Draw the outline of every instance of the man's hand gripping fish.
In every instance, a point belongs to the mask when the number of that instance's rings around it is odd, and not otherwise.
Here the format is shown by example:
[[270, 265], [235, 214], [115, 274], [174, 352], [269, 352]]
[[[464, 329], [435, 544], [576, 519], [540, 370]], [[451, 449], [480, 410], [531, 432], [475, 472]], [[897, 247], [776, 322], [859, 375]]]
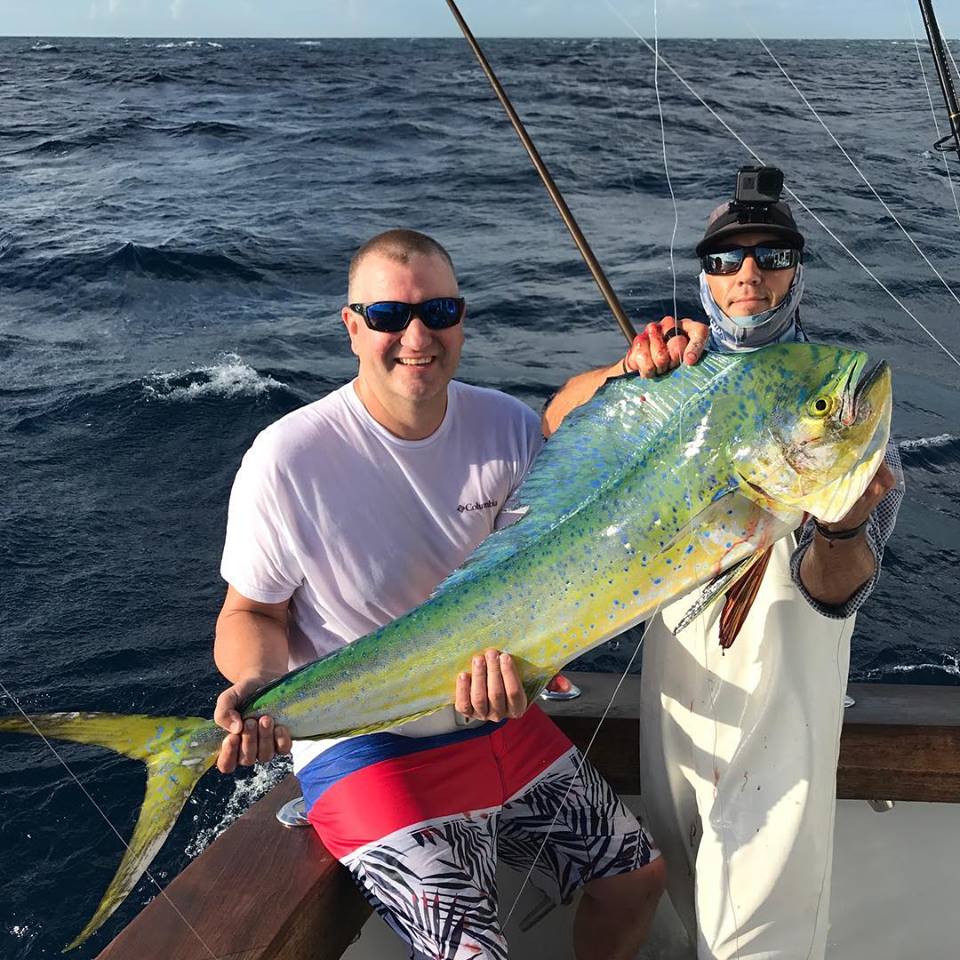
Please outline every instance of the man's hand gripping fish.
[[[800, 524], [805, 512], [827, 521], [840, 519], [863, 492], [881, 462], [888, 438], [892, 402], [890, 370], [882, 361], [865, 376], [866, 354], [827, 346], [790, 343], [743, 354], [709, 355], [695, 367], [682, 366], [656, 382], [628, 376], [611, 382], [587, 404], [570, 414], [544, 449], [518, 495], [525, 513], [515, 525], [492, 535], [420, 607], [333, 654], [290, 673], [253, 696], [242, 711], [245, 718], [267, 713], [298, 738], [331, 738], [376, 731], [428, 714], [452, 702], [455, 680], [475, 652], [491, 646], [513, 655], [531, 700], [565, 664], [699, 586], [714, 580], [726, 589], [742, 577], [771, 544]], [[199, 779], [215, 762], [224, 731], [207, 719], [63, 713], [30, 718], [45, 736], [104, 746], [147, 763], [147, 794], [127, 852], [95, 914], [70, 947], [87, 939], [125, 899], [158, 851]], [[16, 717], [0, 720], [0, 732], [35, 733], [32, 723]]]

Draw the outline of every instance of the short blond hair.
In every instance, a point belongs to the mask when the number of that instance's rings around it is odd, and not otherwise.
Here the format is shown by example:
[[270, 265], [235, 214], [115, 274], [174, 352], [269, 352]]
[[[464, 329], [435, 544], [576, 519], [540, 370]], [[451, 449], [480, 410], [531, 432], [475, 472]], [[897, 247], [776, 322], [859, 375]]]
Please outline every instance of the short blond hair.
[[[371, 254], [377, 254], [402, 264], [407, 264], [413, 256], [438, 256], [445, 260], [455, 275], [453, 261], [446, 249], [438, 242], [425, 234], [410, 229], [398, 228], [380, 233], [367, 241], [356, 251], [350, 262], [348, 276], [349, 289], [352, 289], [356, 275], [363, 261]], [[348, 300], [353, 296], [348, 293]]]

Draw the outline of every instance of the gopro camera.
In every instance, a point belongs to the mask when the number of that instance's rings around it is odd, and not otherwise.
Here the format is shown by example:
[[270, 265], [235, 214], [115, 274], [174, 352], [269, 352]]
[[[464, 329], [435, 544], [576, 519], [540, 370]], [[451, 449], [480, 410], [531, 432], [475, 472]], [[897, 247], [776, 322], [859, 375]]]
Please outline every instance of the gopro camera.
[[783, 184], [783, 172], [777, 167], [743, 167], [738, 169], [734, 200], [735, 204], [740, 207], [753, 207], [770, 206], [780, 200]]

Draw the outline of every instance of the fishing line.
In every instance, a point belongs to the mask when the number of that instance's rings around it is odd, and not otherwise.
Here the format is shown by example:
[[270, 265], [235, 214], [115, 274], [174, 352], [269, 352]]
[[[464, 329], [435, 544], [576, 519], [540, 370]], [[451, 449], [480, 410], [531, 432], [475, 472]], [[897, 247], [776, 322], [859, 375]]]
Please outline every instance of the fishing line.
[[[791, 188], [784, 186], [785, 190], [790, 196], [847, 254], [927, 335], [959, 368], [960, 361], [912, 311], [884, 283]], [[764, 164], [763, 160], [699, 93], [686, 80], [622, 15], [612, 4], [610, 0], [606, 0], [607, 6], [636, 37], [653, 53], [661, 60], [664, 65], [683, 85], [741, 145], [759, 164]]]
[[[726, 821], [722, 791], [716, 788], [715, 799], [719, 808], [720, 821], [724, 828], [720, 830], [721, 848], [723, 859], [723, 871], [727, 904], [734, 921], [735, 955], [737, 960], [741, 957], [740, 936], [740, 923], [738, 918], [730, 880], [730, 865], [731, 859], [727, 851], [727, 838]], [[710, 714], [714, 726], [713, 749], [713, 768], [715, 772], [719, 770], [718, 755], [719, 723], [717, 719], [716, 706], [721, 687], [727, 680], [717, 676], [718, 681], [714, 686], [711, 697]], [[708, 629], [703, 629], [703, 650], [702, 661], [704, 668], [708, 670], [709, 646], [710, 638]], [[706, 613], [706, 608], [698, 614], [698, 619], [702, 619]], [[725, 766], [729, 766], [729, 761], [724, 760]]]
[[[841, 622], [840, 631], [837, 640], [835, 662], [837, 673], [838, 685], [840, 689], [839, 708], [840, 712], [839, 721], [841, 737], [845, 709], [844, 698], [849, 680], [849, 655], [848, 659], [848, 667], [846, 679], [840, 661], [840, 655], [844, 632], [846, 628], [845, 622]], [[824, 894], [828, 882], [832, 877], [832, 855], [824, 862], [824, 871], [818, 896], [813, 933], [806, 960], [810, 958], [816, 943], [816, 933], [823, 904]], [[835, 830], [835, 818], [834, 820], [834, 830], [830, 838], [831, 846]], [[839, 766], [839, 754], [836, 765]], [[838, 752], [839, 750], [839, 738], [838, 736]], [[879, 564], [879, 560], [875, 561]]]
[[[906, 0], [904, 0], [905, 10], [913, 38], [922, 77], [927, 94], [937, 138], [942, 138], [930, 87], [920, 50], [920, 46], [912, 16]], [[948, 180], [958, 214], [960, 220], [960, 202], [953, 181], [948, 160], [946, 153], [942, 153], [943, 159]]]
[[946, 280], [919, 246], [890, 207], [877, 191], [860, 168], [830, 129], [817, 111], [787, 72], [764, 40], [751, 28], [751, 31], [783, 75], [813, 114], [826, 132], [863, 181], [883, 207], [886, 212], [896, 224], [955, 301], [960, 305], [960, 298], [949, 285]]
[[947, 51], [950, 57], [954, 70], [954, 72], [960, 75], [960, 71], [957, 66], [953, 53], [948, 40], [944, 39], [943, 44]]
[[678, 208], [675, 194], [672, 185], [668, 161], [664, 118], [659, 85], [659, 40], [658, 33], [657, 0], [654, 0], [653, 6], [654, 24], [654, 39], [656, 55], [654, 61], [654, 82], [660, 125], [663, 162], [666, 181], [670, 192], [674, 215], [674, 221], [670, 244], [669, 255], [673, 286], [673, 320], [679, 329], [680, 323], [677, 304], [677, 276], [674, 251], [679, 219]]
[[[507, 926], [519, 903], [520, 899], [547, 844], [568, 797], [587, 760], [589, 753], [610, 710], [638, 655], [652, 623], [659, 614], [664, 602], [662, 598], [644, 623], [644, 628], [627, 665], [617, 683], [585, 749], [582, 751], [579, 763], [567, 789], [561, 800], [512, 904], [502, 925], [504, 930]], [[692, 403], [693, 397], [682, 401], [677, 412], [679, 433], [681, 438], [683, 434], [683, 415], [687, 404]], [[703, 389], [708, 389], [728, 374], [726, 370], [720, 370], [707, 381]]]
[[641, 648], [651, 622], [659, 612], [662, 600], [657, 606], [650, 618], [644, 623], [644, 628], [627, 665], [616, 685], [606, 707], [603, 712], [587, 745], [580, 753], [580, 759], [576, 769], [551, 821], [511, 906], [502, 924], [504, 931], [508, 925], [530, 880], [568, 798], [570, 792], [578, 780], [581, 772], [587, 761], [588, 754], [598, 736], [600, 729], [632, 667]]
[[[67, 773], [98, 812], [104, 821], [126, 850], [130, 850], [129, 845], [114, 825], [105, 812], [72, 770], [66, 761], [49, 740], [41, 731], [1, 680], [0, 681], [0, 690], [12, 703], [36, 734], [45, 744], [64, 768]], [[211, 948], [180, 910], [148, 869], [144, 869], [144, 873], [157, 888], [159, 894], [169, 905], [195, 936], [207, 952], [212, 960], [218, 960], [218, 956]]]
[[[685, 87], [758, 162], [763, 162], [759, 156], [659, 53], [659, 44], [655, 33], [655, 44], [653, 48], [608, 0], [606, 5], [644, 44], [654, 55], [656, 61], [663, 60], [664, 64]], [[791, 196], [848, 254], [941, 348], [956, 364], [960, 362], [852, 252], [794, 192], [788, 189]], [[721, 834], [721, 848], [724, 858], [724, 869], [727, 904], [733, 918], [736, 956], [741, 957], [740, 928], [730, 882], [729, 869], [730, 859], [727, 855], [727, 837], [725, 829]], [[816, 943], [816, 930], [822, 908], [828, 878], [826, 863], [818, 894], [814, 931], [807, 954], [808, 960]], [[845, 626], [841, 625], [837, 640], [835, 660], [840, 695], [838, 709], [842, 710], [842, 697], [845, 686], [840, 656]], [[717, 747], [718, 725], [715, 714], [721, 684], [727, 681], [721, 680], [711, 692], [711, 715], [714, 720], [714, 739], [713, 760], [715, 770], [718, 762]], [[866, 179], [852, 160], [814, 110], [814, 114], [880, 201], [905, 233], [906, 231]], [[909, 235], [908, 237], [954, 298], [958, 298]], [[780, 65], [767, 46], [757, 37], [808, 106], [812, 107]], [[723, 795], [718, 789], [716, 796], [721, 823], [725, 823]], [[704, 652], [703, 663], [707, 663], [708, 632], [704, 631]], [[697, 618], [702, 618], [706, 611], [701, 611]], [[842, 730], [842, 711], [840, 718]]]

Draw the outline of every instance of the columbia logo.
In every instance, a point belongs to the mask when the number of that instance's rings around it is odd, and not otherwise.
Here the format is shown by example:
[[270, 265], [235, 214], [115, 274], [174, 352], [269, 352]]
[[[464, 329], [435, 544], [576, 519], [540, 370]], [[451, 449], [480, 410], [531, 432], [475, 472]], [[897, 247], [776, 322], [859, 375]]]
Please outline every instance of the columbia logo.
[[477, 502], [463, 504], [459, 504], [457, 509], [459, 513], [467, 512], [497, 507], [500, 502], [496, 499]]

